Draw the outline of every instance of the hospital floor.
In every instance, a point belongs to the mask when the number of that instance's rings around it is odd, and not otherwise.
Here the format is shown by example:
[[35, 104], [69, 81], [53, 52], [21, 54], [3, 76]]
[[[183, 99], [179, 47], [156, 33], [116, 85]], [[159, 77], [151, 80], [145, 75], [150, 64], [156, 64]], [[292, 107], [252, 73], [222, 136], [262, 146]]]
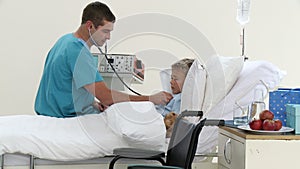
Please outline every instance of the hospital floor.
[[[108, 165], [109, 166], [106, 162], [106, 164], [83, 164], [69, 165], [71, 164], [65, 165], [60, 165], [62, 164], [56, 165], [35, 165], [35, 169], [108, 169]], [[200, 160], [196, 157], [192, 166], [192, 169], [217, 169], [218, 167], [217, 158], [210, 157], [204, 160], [202, 159]], [[129, 162], [127, 161], [121, 161], [115, 164], [115, 169], [126, 169]], [[4, 166], [4, 169], [28, 169], [29, 166]], [[160, 165], [160, 163], [154, 161], [152, 162], [146, 162], [146, 164], [155, 164]], [[142, 162], [136, 162], [139, 164], [144, 163]]]

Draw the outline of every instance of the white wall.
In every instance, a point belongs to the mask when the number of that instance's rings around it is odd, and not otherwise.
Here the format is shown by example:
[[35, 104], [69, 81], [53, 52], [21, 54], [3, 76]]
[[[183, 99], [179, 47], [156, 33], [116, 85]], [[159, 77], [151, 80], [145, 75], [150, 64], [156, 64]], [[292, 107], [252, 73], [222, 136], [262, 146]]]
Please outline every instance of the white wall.
[[[34, 114], [33, 105], [46, 54], [57, 38], [66, 33], [75, 31], [80, 23], [82, 9], [89, 1], [56, 0], [48, 1], [37, 1], [33, 0], [23, 1], [0, 0], [0, 19], [1, 23], [0, 36], [0, 72], [1, 80], [0, 97], [1, 115], [14, 114]], [[152, 13], [160, 14], [164, 17], [170, 16], [186, 23], [180, 26], [178, 34], [185, 36], [193, 36], [187, 30], [193, 26], [206, 37], [208, 42], [213, 46], [218, 54], [226, 56], [235, 56], [240, 55], [239, 37], [240, 27], [235, 18], [236, 14], [237, 0], [191, 0], [187, 1], [173, 0], [128, 0], [124, 1], [116, 0], [106, 0], [105, 2], [110, 6], [120, 22], [133, 15]], [[300, 86], [299, 69], [299, 53], [298, 48], [300, 44], [300, 0], [251, 0], [250, 22], [246, 26], [246, 54], [253, 60], [267, 60], [272, 62], [288, 72], [281, 85], [291, 87]], [[159, 70], [166, 67], [179, 58], [186, 57], [199, 57], [190, 45], [191, 41], [185, 42], [175, 37], [157, 33], [144, 33], [118, 39], [123, 28], [133, 30], [140, 24], [144, 24], [148, 21], [142, 21], [125, 25], [117, 21], [113, 35], [110, 52], [134, 53], [143, 59], [147, 67], [145, 84], [141, 86], [135, 86], [137, 90], [147, 94], [161, 89], [157, 75]], [[151, 21], [152, 27], [162, 29], [156, 21]], [[170, 26], [170, 32], [178, 31], [178, 28]], [[205, 44], [198, 42], [200, 46], [206, 49]], [[192, 41], [197, 42], [196, 37]]]

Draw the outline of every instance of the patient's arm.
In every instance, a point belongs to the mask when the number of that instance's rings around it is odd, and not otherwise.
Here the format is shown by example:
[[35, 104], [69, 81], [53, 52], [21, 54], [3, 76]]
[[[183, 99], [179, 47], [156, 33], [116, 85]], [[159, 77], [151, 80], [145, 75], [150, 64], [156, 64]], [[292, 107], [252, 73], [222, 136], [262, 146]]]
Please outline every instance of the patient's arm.
[[110, 105], [114, 103], [122, 102], [127, 101], [150, 101], [154, 103], [155, 104], [163, 104], [163, 105], [167, 103], [172, 99], [172, 95], [169, 93], [165, 92], [161, 92], [148, 96], [141, 96], [131, 95], [117, 91], [109, 89], [104, 82], [97, 82], [95, 83], [89, 84], [84, 86], [86, 90], [87, 90], [95, 96], [102, 104], [106, 105]]

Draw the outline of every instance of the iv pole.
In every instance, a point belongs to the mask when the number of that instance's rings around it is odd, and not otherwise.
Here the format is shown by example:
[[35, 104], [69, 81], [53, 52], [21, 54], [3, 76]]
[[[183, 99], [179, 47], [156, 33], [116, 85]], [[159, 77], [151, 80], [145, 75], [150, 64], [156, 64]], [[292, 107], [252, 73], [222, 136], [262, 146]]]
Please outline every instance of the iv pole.
[[236, 18], [239, 23], [240, 23], [241, 27], [240, 41], [241, 49], [241, 56], [243, 56], [245, 61], [246, 60], [249, 58], [246, 56], [245, 55], [245, 24], [249, 22], [249, 16], [250, 4], [250, 0], [237, 0], [238, 2], [237, 14], [237, 18]]
[[240, 38], [241, 52], [241, 56], [245, 57], [244, 58], [244, 60], [247, 60], [248, 58], [249, 57], [245, 56], [245, 26], [242, 26], [242, 28]]

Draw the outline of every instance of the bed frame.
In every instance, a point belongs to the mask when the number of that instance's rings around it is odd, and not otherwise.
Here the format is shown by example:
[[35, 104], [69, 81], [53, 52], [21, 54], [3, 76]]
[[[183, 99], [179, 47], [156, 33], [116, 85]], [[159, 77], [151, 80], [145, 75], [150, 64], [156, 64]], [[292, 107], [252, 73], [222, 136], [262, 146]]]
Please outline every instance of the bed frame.
[[[5, 154], [1, 155], [0, 162], [1, 166], [0, 167], [2, 169], [37, 169], [35, 168], [44, 169], [59, 169], [63, 168], [70, 169], [108, 169], [110, 161], [112, 160], [113, 156], [102, 157], [91, 159], [76, 161], [59, 161], [47, 160], [38, 158], [31, 155], [19, 154]], [[199, 169], [203, 168], [210, 169], [217, 169], [217, 153], [206, 155], [196, 155], [193, 164], [193, 169]], [[132, 163], [132, 160], [128, 159], [123, 159], [117, 162], [114, 168], [119, 169], [125, 169], [128, 164]], [[139, 163], [152, 164], [161, 164], [155, 161], [143, 160], [139, 160]]]

